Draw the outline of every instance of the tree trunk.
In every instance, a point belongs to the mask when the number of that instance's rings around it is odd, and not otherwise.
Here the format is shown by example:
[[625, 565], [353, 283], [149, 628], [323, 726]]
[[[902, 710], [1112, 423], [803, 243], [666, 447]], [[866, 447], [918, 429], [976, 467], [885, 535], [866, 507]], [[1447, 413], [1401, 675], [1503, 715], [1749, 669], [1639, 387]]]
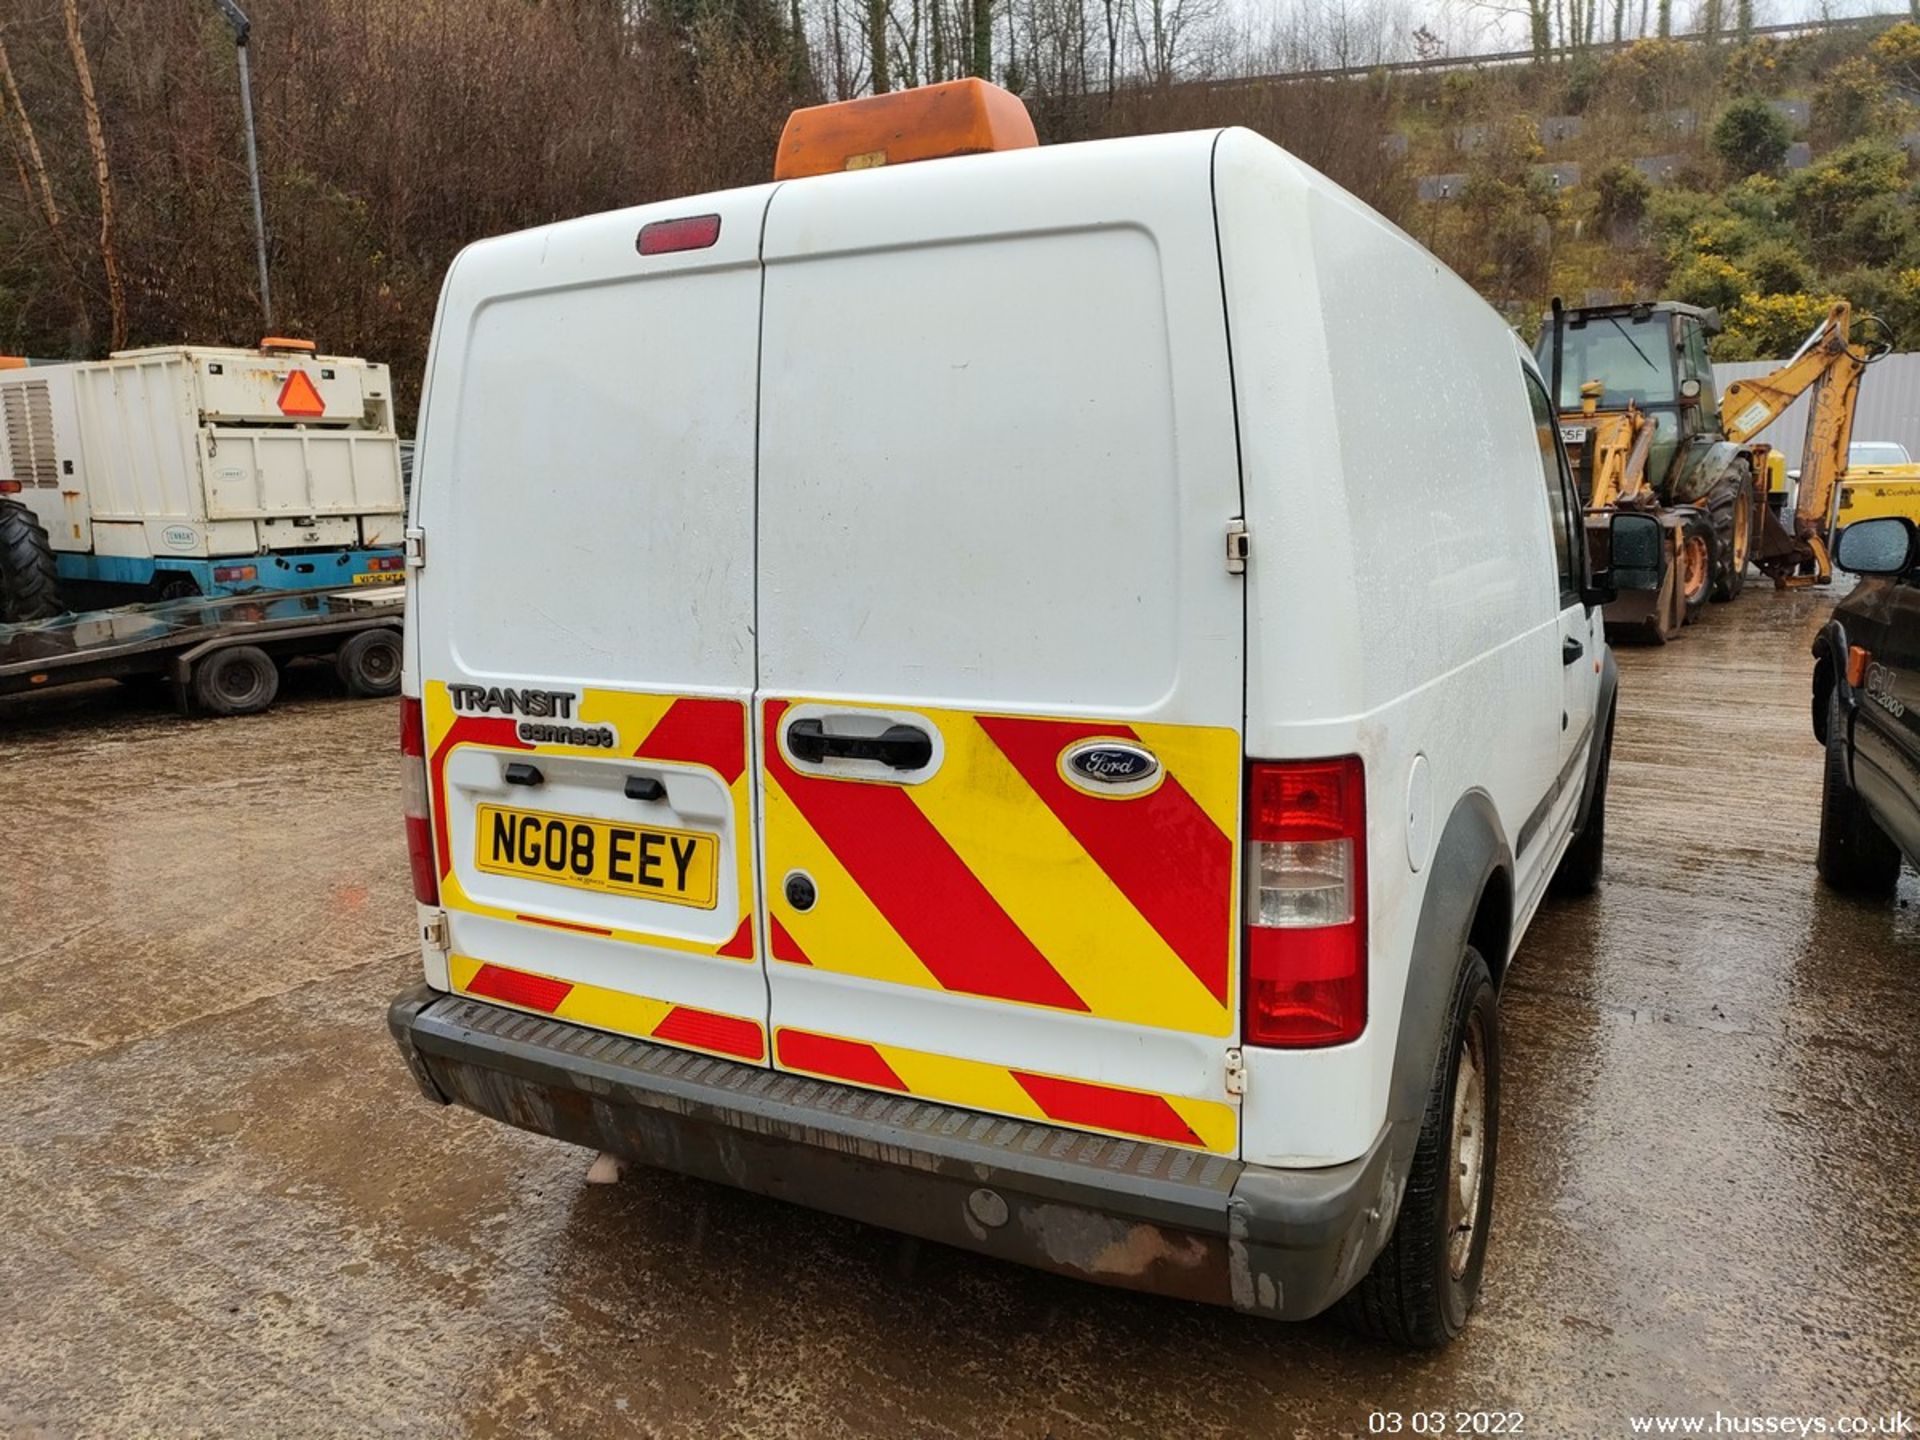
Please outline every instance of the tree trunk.
[[891, 87], [889, 78], [887, 44], [888, 0], [867, 0], [867, 25], [869, 38], [871, 85], [873, 94], [886, 93]]
[[0, 82], [10, 109], [8, 113], [8, 128], [10, 132], [17, 126], [24, 148], [23, 183], [29, 169], [39, 189], [37, 197], [32, 186], [27, 187], [28, 201], [39, 205], [50, 230], [58, 231], [61, 219], [44, 159], [16, 82], [4, 42], [0, 39]]
[[971, 0], [973, 15], [972, 31], [973, 45], [970, 68], [970, 74], [985, 79], [991, 79], [991, 51], [992, 45], [991, 24], [992, 0]]
[[101, 256], [107, 283], [110, 317], [111, 351], [126, 348], [128, 324], [125, 294], [114, 239], [114, 210], [112, 185], [103, 128], [91, 72], [81, 34], [77, 0], [64, 0], [63, 7], [68, 45], [77, 75], [100, 201], [101, 220], [100, 233]]
[[1657, 34], [1663, 38], [1670, 37], [1672, 32], [1671, 23], [1671, 0], [1657, 0]]
[[934, 84], [949, 79], [944, 16], [941, 9], [940, 0], [930, 0], [931, 55], [929, 80]]

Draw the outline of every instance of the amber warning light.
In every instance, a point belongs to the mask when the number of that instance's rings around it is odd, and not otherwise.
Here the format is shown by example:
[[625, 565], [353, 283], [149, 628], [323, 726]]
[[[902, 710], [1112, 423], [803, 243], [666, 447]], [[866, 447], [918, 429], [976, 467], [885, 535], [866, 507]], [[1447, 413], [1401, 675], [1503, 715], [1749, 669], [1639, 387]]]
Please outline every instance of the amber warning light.
[[1018, 96], [975, 77], [916, 88], [797, 110], [789, 116], [777, 152], [773, 178], [782, 180], [952, 156], [1035, 147], [1039, 143], [1031, 118]]

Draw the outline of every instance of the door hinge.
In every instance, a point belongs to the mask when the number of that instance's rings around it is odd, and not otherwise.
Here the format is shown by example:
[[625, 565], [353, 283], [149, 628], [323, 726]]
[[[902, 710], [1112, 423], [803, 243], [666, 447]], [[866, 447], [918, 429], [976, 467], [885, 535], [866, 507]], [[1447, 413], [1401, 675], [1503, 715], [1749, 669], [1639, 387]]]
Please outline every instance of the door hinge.
[[1226, 530], [1226, 566], [1228, 574], [1245, 574], [1250, 548], [1248, 531], [1244, 519], [1236, 518], [1228, 522]]
[[450, 950], [450, 937], [447, 914], [443, 911], [436, 911], [422, 920], [422, 944], [443, 952]]
[[1228, 1049], [1225, 1053], [1225, 1093], [1230, 1097], [1244, 1097], [1247, 1085], [1247, 1073], [1242, 1050], [1236, 1047]]
[[426, 536], [423, 528], [411, 527], [404, 531], [405, 566], [409, 569], [422, 569], [426, 562]]

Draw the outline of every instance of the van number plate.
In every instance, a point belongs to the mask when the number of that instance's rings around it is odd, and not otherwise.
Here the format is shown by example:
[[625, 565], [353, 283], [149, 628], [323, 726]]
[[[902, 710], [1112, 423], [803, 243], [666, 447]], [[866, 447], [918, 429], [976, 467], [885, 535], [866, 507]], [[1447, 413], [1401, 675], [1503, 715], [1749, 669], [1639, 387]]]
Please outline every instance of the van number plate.
[[712, 834], [483, 805], [477, 807], [477, 868], [485, 872], [709, 909], [717, 904], [718, 837]]

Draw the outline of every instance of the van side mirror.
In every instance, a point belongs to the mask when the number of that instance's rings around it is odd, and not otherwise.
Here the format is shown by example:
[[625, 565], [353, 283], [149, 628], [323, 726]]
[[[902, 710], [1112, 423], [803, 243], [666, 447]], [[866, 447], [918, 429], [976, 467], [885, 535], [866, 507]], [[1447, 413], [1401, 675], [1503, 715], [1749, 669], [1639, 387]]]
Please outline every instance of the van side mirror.
[[1658, 590], [1664, 577], [1666, 558], [1661, 526], [1656, 518], [1650, 514], [1628, 511], [1610, 515], [1607, 531], [1608, 566], [1595, 572], [1582, 595], [1583, 603], [1589, 606], [1608, 604], [1617, 598], [1621, 590]]
[[1905, 574], [1920, 558], [1915, 553], [1920, 536], [1911, 520], [1903, 516], [1884, 516], [1855, 522], [1841, 530], [1834, 546], [1833, 562], [1845, 571], [1864, 576], [1888, 576]]

